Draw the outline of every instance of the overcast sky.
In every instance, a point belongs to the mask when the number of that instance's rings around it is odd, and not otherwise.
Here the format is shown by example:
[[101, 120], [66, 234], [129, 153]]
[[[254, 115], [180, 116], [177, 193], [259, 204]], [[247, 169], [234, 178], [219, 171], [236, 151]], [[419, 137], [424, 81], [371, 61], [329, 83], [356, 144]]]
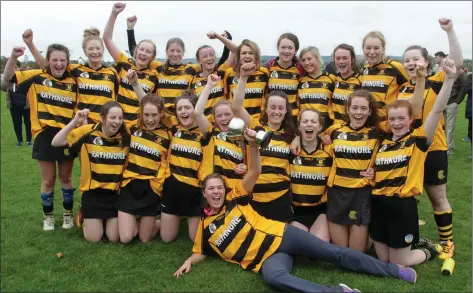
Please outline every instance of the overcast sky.
[[[334, 47], [343, 42], [354, 46], [357, 54], [361, 55], [361, 44], [363, 36], [371, 30], [380, 30], [387, 37], [387, 55], [401, 55], [407, 46], [417, 44], [426, 47], [431, 55], [440, 50], [448, 54], [448, 40], [446, 34], [440, 27], [438, 21], [440, 17], [452, 18], [462, 49], [464, 58], [472, 58], [472, 2], [449, 2], [445, 1], [433, 2], [418, 1], [412, 2], [383, 2], [379, 1], [351, 2], [296, 2], [292, 1], [268, 2], [259, 1], [237, 2], [198, 1], [186, 2], [156, 2], [128, 1], [125, 9], [119, 16], [115, 25], [114, 40], [121, 50], [127, 50], [126, 27], [126, 17], [134, 15], [139, 16], [135, 30], [137, 41], [146, 38], [154, 40], [158, 48], [157, 58], [165, 58], [164, 46], [170, 37], [181, 37], [186, 45], [185, 57], [194, 57], [196, 49], [201, 45], [208, 44], [214, 47], [219, 55], [223, 47], [219, 41], [207, 39], [206, 34], [210, 29], [220, 32], [225, 29], [231, 32], [236, 43], [246, 38], [256, 41], [264, 55], [277, 55], [276, 44], [279, 35], [288, 31], [298, 35], [300, 42], [300, 48], [311, 45], [318, 47], [322, 55], [330, 55]], [[60, 1], [56, 2], [40, 1], [30, 2], [18, 1], [1, 1], [1, 55], [10, 56], [12, 47], [16, 45], [24, 45], [21, 36], [24, 30], [31, 28], [34, 32], [34, 40], [38, 48], [45, 51], [48, 45], [55, 42], [67, 45], [72, 51], [73, 60], [84, 55], [81, 46], [83, 30], [91, 26], [98, 27], [102, 33], [114, 2], [102, 1]], [[106, 53], [105, 60], [111, 60], [110, 54]]]

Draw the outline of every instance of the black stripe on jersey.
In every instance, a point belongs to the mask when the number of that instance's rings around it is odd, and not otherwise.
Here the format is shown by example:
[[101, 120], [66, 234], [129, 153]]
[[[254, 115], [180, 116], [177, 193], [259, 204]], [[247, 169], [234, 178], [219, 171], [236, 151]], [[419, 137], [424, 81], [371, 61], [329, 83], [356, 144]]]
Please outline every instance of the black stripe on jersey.
[[345, 106], [347, 105], [347, 101], [345, 100], [337, 99], [333, 99], [332, 97], [332, 100], [331, 100], [333, 104], [342, 105], [340, 106]]
[[70, 117], [66, 117], [62, 116], [54, 115], [48, 112], [46, 112], [38, 111], [38, 119], [43, 120], [52, 120], [56, 121], [65, 125], [66, 125], [73, 119]]
[[338, 112], [333, 112], [335, 119], [339, 120], [343, 120], [344, 115], [343, 115]]
[[[227, 236], [225, 240], [221, 242], [220, 246], [217, 246], [217, 248], [222, 254], [226, 249], [234, 240], [236, 236], [243, 228], [247, 223], [246, 219], [242, 216], [239, 217], [240, 221], [227, 235], [226, 233]], [[225, 228], [224, 232], [226, 230]]]
[[106, 183], [115, 183], [120, 182], [121, 174], [102, 174], [91, 171], [91, 179], [99, 182]]
[[335, 157], [343, 159], [354, 160], [371, 160], [372, 156], [372, 154], [364, 153], [363, 154], [357, 153], [353, 153], [339, 152], [335, 151]]
[[273, 79], [279, 80], [282, 79], [295, 80], [297, 79], [293, 78], [294, 76], [295, 75], [301, 75], [298, 73], [296, 73], [285, 71], [274, 70], [270, 72], [270, 76], [271, 76], [271, 72], [277, 72], [278, 77]]
[[[80, 70], [80, 67], [77, 67], [71, 71], [71, 75], [72, 75], [75, 77], [80, 77], [80, 74], [86, 72], [88, 75], [87, 79], [97, 81], [101, 81], [105, 80], [108, 81], [115, 82], [117, 78], [116, 77], [114, 74], [110, 74], [98, 72], [92, 72], [85, 70]], [[107, 76], [107, 79], [104, 78], [104, 76]]]
[[305, 178], [299, 178], [291, 177], [291, 183], [293, 184], [297, 184], [309, 186], [325, 186], [326, 184], [327, 179], [324, 180], [320, 179], [315, 179], [309, 178], [311, 179]]
[[177, 149], [172, 149], [172, 155], [176, 157], [193, 160], [199, 162], [202, 160], [202, 155], [200, 155], [193, 153], [189, 153], [184, 151], [180, 151]]
[[246, 270], [253, 270], [256, 266], [256, 265], [260, 263], [266, 252], [268, 251], [275, 239], [275, 236], [271, 235], [266, 235], [254, 259], [246, 268]]
[[399, 187], [404, 185], [406, 181], [406, 177], [397, 177], [393, 179], [386, 179], [376, 183], [374, 189], [380, 189], [386, 187]]
[[211, 115], [213, 111], [213, 107], [209, 108], [205, 108], [204, 111], [204, 115], [207, 116]]
[[289, 155], [289, 154], [278, 152], [272, 151], [268, 149], [264, 148], [265, 149], [260, 149], [260, 156], [264, 156], [269, 157], [272, 159], [278, 158], [281, 159], [287, 160]]
[[253, 99], [261, 99], [263, 94], [263, 92], [259, 93], [245, 93], [245, 95], [244, 100]]
[[[157, 141], [158, 138], [161, 138], [161, 144], [164, 148], [168, 149], [170, 144], [170, 137], [163, 137], [161, 136], [148, 131], [143, 131], [141, 137], [146, 140], [149, 141]], [[134, 127], [132, 127], [131, 130], [132, 134], [133, 133], [140, 128]]]
[[367, 85], [363, 86], [363, 89], [367, 89], [371, 92], [376, 93], [386, 93], [389, 87], [389, 84], [385, 84], [381, 87], [377, 85], [375, 86]]
[[292, 201], [294, 202], [308, 204], [313, 204], [318, 203], [321, 201], [322, 195], [313, 195], [297, 194], [292, 192], [291, 194], [292, 196]]
[[216, 173], [224, 176], [229, 179], [241, 179], [242, 177], [243, 176], [236, 173], [232, 170], [224, 169], [223, 167], [216, 165], [214, 167], [214, 173]]
[[[333, 131], [331, 136], [332, 140], [338, 138], [339, 135], [343, 133], [344, 134], [346, 134], [346, 138], [343, 140], [350, 141], [359, 141], [364, 139], [365, 133], [350, 132], [346, 132], [340, 131], [338, 129], [334, 131]], [[377, 132], [375, 129], [373, 129], [367, 132], [368, 139], [375, 139], [378, 137]]]
[[[433, 90], [434, 91], [436, 95], [438, 95], [443, 84], [442, 82], [430, 80], [428, 79], [426, 82], [425, 89]], [[414, 91], [414, 86], [413, 89]]]
[[[332, 83], [327, 81], [318, 81], [308, 80], [310, 81], [305, 81], [307, 82], [309, 86], [308, 89], [321, 88], [325, 88], [331, 91], [332, 93], [335, 87], [336, 86]], [[302, 89], [303, 82], [301, 82], [298, 87], [300, 89]], [[322, 76], [318, 77], [321, 78]], [[324, 86], [325, 84], [325, 87]]]
[[239, 248], [235, 254], [232, 258], [232, 260], [234, 260], [239, 263], [242, 261], [250, 246], [255, 236], [257, 230], [251, 229], [249, 233], [245, 239], [242, 243]]
[[[158, 89], [164, 90], [171, 89], [182, 90], [186, 90], [189, 86], [189, 84], [188, 83], [184, 84], [180, 84], [176, 83], [177, 84], [162, 82], [161, 83], [158, 79]], [[178, 98], [176, 97], [172, 98], [174, 99]]]
[[99, 113], [100, 113], [102, 106], [102, 105], [95, 104], [91, 104], [79, 102], [77, 108], [79, 109], [77, 110], [89, 109], [90, 112]]
[[161, 155], [157, 156], [154, 154], [149, 153], [145, 151], [139, 150], [135, 148], [130, 147], [129, 149], [129, 153], [144, 158], [148, 159], [152, 161], [160, 161], [161, 157]]
[[72, 97], [68, 97], [64, 96], [72, 101], [72, 103], [64, 102], [48, 98], [43, 98], [39, 92], [36, 96], [38, 103], [42, 103], [48, 105], [59, 107], [67, 109], [74, 109], [75, 105], [75, 103], [72, 99]]
[[[247, 84], [257, 82], [268, 82], [268, 75], [264, 73], [259, 74], [253, 75], [252, 75], [248, 77]], [[258, 80], [255, 79], [258, 77]]]
[[177, 166], [173, 164], [169, 164], [170, 166], [171, 173], [179, 175], [190, 178], [197, 178], [197, 171], [190, 168], [180, 167], [182, 166]]
[[107, 91], [95, 90], [79, 88], [79, 93], [85, 95], [91, 95], [103, 97], [110, 98], [112, 98], [113, 93], [111, 88], [110, 91]]
[[325, 158], [318, 158], [314, 160], [310, 160], [303, 157], [301, 157], [303, 166], [316, 167], [331, 167], [333, 164], [333, 159], [329, 157]]
[[157, 173], [158, 170], [146, 168], [142, 166], [129, 162], [128, 161], [126, 169], [129, 171], [142, 175], [147, 176], [151, 176], [155, 177]]
[[[90, 144], [94, 144], [94, 140], [97, 138], [100, 138], [102, 143], [101, 146], [108, 147], [114, 147], [121, 146], [120, 143], [120, 141], [112, 139], [105, 139], [102, 137], [95, 135], [91, 134], [87, 136], [87, 143]], [[97, 128], [94, 128], [100, 130], [102, 126], [101, 124], [98, 124]]]
[[[51, 88], [67, 91], [72, 92], [77, 92], [77, 84], [73, 83], [65, 83], [54, 81], [56, 80], [49, 79], [47, 77], [39, 75], [35, 76], [38, 80], [34, 82], [38, 82], [37, 81], [41, 84], [43, 84], [44, 81], [48, 79], [50, 82], [51, 80], [52, 85]], [[72, 88], [69, 90], [67, 89], [69, 85]]]
[[265, 193], [276, 192], [280, 191], [287, 190], [290, 188], [290, 182], [288, 181], [280, 181], [282, 182], [272, 183], [268, 183], [256, 184], [253, 190], [254, 193]]
[[220, 158], [225, 160], [230, 161], [236, 164], [238, 164], [242, 163], [242, 160], [240, 159], [235, 158], [232, 156], [224, 152], [220, 152], [218, 151], [218, 147], [216, 146], [215, 148], [214, 155], [216, 155]]
[[135, 99], [131, 99], [121, 95], [117, 95], [117, 102], [121, 104], [130, 105], [130, 106], [139, 107], [139, 101]]
[[403, 161], [389, 164], [377, 165], [376, 167], [376, 171], [388, 171], [401, 168], [408, 166], [410, 160], [410, 156], [409, 158]]
[[133, 121], [137, 119], [138, 118], [138, 114], [134, 113], [123, 113], [124, 120], [127, 121]]
[[352, 178], [359, 179], [364, 177], [361, 175], [359, 170], [357, 170], [346, 168], [341, 168], [337, 167], [336, 170], [336, 174], [337, 176], [341, 176], [349, 178]]
[[283, 168], [272, 166], [263, 165], [262, 168], [262, 173], [260, 174], [272, 174], [283, 175], [287, 175], [286, 169], [284, 168]]
[[212, 235], [212, 234], [210, 231], [210, 225], [206, 228], [204, 228], [203, 220], [201, 218], [201, 223], [203, 232], [202, 243], [202, 251], [204, 255], [209, 256], [216, 255], [216, 253], [212, 248], [208, 240], [209, 240]]
[[250, 115], [258, 114], [261, 113], [261, 107], [245, 107], [245, 108]]
[[98, 158], [93, 157], [95, 156], [89, 155], [90, 161], [90, 162], [95, 164], [112, 165], [123, 165], [125, 161], [124, 159], [116, 159]]

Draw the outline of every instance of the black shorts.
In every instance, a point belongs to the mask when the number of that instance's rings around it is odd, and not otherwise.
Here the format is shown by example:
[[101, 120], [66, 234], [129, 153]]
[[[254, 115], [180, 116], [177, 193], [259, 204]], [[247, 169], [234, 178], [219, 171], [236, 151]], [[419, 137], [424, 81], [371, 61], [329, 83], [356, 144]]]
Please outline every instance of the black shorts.
[[160, 210], [161, 200], [160, 196], [154, 192], [150, 185], [150, 180], [133, 179], [125, 186], [120, 189], [120, 194], [118, 199], [116, 203], [116, 206], [119, 211], [134, 215], [145, 216], [156, 216], [160, 214]]
[[201, 216], [203, 207], [202, 204], [202, 198], [203, 196], [201, 190], [197, 187], [179, 181], [172, 175], [165, 179], [163, 186], [163, 192], [161, 206], [161, 212], [163, 213], [186, 217], [194, 217]]
[[36, 160], [45, 161], [56, 161], [73, 160], [77, 156], [75, 153], [71, 153], [69, 148], [67, 146], [61, 147], [52, 147], [51, 143], [54, 137], [61, 129], [59, 128], [48, 127], [37, 135], [34, 141], [32, 153], [32, 158]]
[[264, 217], [268, 219], [274, 220], [286, 223], [292, 221], [294, 218], [294, 212], [292, 206], [292, 199], [291, 195], [288, 190], [284, 195], [272, 201], [268, 202], [259, 202], [251, 200], [250, 203], [253, 209], [259, 214]]
[[424, 171], [424, 185], [442, 185], [447, 183], [448, 171], [448, 157], [446, 151], [431, 151], [427, 153], [425, 162]]
[[326, 207], [327, 207], [326, 203], [322, 203], [322, 204], [315, 206], [293, 206], [294, 214], [295, 216], [293, 221], [299, 222], [305, 226], [310, 229], [320, 215], [325, 214], [326, 214]]
[[372, 195], [372, 219], [369, 231], [372, 240], [386, 244], [389, 248], [404, 248], [408, 247], [412, 244], [417, 243], [419, 238], [419, 231], [418, 220], [417, 203], [414, 197], [402, 198], [396, 197], [376, 196]]
[[109, 190], [105, 189], [93, 189], [88, 191], [83, 192], [81, 198], [81, 211], [83, 219], [109, 219], [117, 217], [118, 212], [115, 206], [116, 202], [118, 198], [118, 194], [114, 191]]
[[333, 187], [329, 187], [327, 193], [327, 218], [330, 222], [341, 225], [369, 225], [371, 217], [370, 213], [371, 207], [371, 193], [372, 187], [355, 188]]

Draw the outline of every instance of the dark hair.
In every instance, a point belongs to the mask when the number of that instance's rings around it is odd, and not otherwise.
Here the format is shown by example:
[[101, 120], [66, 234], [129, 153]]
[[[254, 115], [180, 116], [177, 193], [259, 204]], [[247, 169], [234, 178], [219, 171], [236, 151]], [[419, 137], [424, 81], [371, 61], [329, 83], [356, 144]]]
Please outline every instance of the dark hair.
[[364, 127], [378, 127], [378, 123], [379, 119], [377, 114], [378, 108], [375, 99], [372, 94], [372, 93], [366, 90], [357, 90], [350, 94], [347, 101], [346, 112], [344, 119], [347, 123], [350, 123], [350, 120], [348, 112], [351, 105], [353, 99], [356, 98], [363, 98], [367, 100], [369, 104], [370, 112], [371, 112], [368, 118], [365, 123]]
[[356, 56], [354, 47], [348, 44], [342, 43], [343, 44], [339, 44], [333, 51], [331, 56], [333, 57], [331, 58], [335, 58], [335, 54], [337, 50], [341, 49], [346, 50], [350, 52], [351, 60], [351, 69], [356, 73], [360, 73], [361, 71], [360, 67], [356, 59]]
[[313, 112], [317, 114], [318, 116], [318, 121], [321, 126], [322, 126], [321, 131], [324, 129], [325, 121], [324, 117], [321, 114], [318, 110], [314, 109], [304, 109], [299, 113], [298, 122], [298, 126], [300, 126], [302, 114], [306, 112]]
[[70, 53], [69, 49], [65, 46], [61, 44], [54, 43], [54, 44], [49, 45], [47, 49], [46, 58], [49, 61], [51, 55], [53, 51], [61, 51], [65, 53], [66, 54], [67, 62], [69, 65]]
[[[164, 114], [165, 109], [164, 104], [164, 100], [160, 97], [155, 94], [151, 93], [149, 93], [143, 97], [140, 102], [140, 106], [138, 118], [138, 125], [143, 125], [143, 120], [144, 108], [147, 104], [151, 104], [155, 106], [160, 114]], [[161, 120], [162, 118], [164, 116], [161, 116]]]
[[443, 51], [439, 51], [434, 54], [435, 57], [439, 56], [443, 58], [447, 57], [446, 56], [446, 55]]
[[[123, 109], [121, 105], [116, 101], [109, 101], [102, 105], [100, 112], [100, 115], [103, 120], [105, 120], [110, 110], [111, 109], [116, 107], [120, 109], [123, 114]], [[123, 145], [127, 146], [130, 142], [130, 135], [126, 129], [126, 128], [123, 122], [117, 132], [120, 133], [123, 139]]]
[[[204, 197], [203, 192], [204, 193], [207, 182], [211, 179], [220, 179], [222, 182], [226, 190], [226, 188], [225, 181], [222, 175], [221, 175], [217, 173], [213, 173], [208, 175], [201, 181], [202, 197]], [[209, 206], [205, 198], [203, 198], [202, 201], [203, 208], [208, 208]]]
[[422, 56], [428, 64], [426, 68], [428, 73], [430, 71], [432, 66], [430, 62], [429, 55], [427, 49], [421, 46], [417, 45], [411, 45], [413, 46], [409, 46], [404, 52], [403, 56], [405, 56], [406, 52], [412, 50], [419, 50]]
[[175, 108], [175, 114], [177, 118], [177, 105], [180, 100], [188, 100], [193, 106], [195, 108], [198, 98], [193, 90], [189, 89], [185, 90], [181, 95], [175, 99], [174, 110]]
[[267, 125], [268, 121], [268, 116], [266, 112], [269, 103], [269, 99], [274, 96], [282, 97], [285, 101], [286, 107], [286, 113], [282, 122], [281, 126], [284, 130], [284, 135], [288, 136], [289, 144], [292, 140], [294, 135], [298, 133], [293, 121], [292, 116], [292, 109], [290, 104], [286, 93], [280, 90], [272, 90], [266, 97], [266, 102], [264, 106], [264, 110], [261, 116], [260, 120], [262, 123]]
[[293, 61], [297, 63], [298, 59], [296, 55], [300, 45], [299, 42], [298, 38], [296, 35], [289, 32], [285, 33], [283, 33], [279, 38], [277, 42], [277, 49], [279, 49], [280, 42], [284, 39], [287, 39], [293, 42], [294, 44], [296, 53], [295, 54], [293, 57]]

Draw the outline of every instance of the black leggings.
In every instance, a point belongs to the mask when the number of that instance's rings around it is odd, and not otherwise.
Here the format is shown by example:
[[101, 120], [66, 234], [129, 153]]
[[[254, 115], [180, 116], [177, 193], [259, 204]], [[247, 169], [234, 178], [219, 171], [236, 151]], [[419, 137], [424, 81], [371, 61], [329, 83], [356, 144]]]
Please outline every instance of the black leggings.
[[26, 137], [26, 141], [31, 142], [32, 137], [31, 130], [30, 113], [30, 109], [18, 108], [11, 107], [10, 110], [11, 115], [13, 123], [14, 129], [17, 139], [18, 142], [23, 142], [22, 127], [22, 117], [25, 127]]

